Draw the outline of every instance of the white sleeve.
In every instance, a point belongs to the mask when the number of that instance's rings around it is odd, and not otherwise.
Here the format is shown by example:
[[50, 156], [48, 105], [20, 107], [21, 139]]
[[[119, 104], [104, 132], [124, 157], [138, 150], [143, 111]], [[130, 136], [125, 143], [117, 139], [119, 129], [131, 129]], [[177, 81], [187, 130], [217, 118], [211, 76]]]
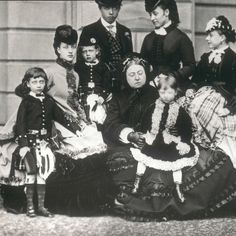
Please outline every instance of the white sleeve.
[[129, 133], [133, 132], [134, 130], [131, 128], [126, 128], [122, 129], [119, 135], [120, 142], [121, 141], [124, 143], [130, 143], [127, 138]]

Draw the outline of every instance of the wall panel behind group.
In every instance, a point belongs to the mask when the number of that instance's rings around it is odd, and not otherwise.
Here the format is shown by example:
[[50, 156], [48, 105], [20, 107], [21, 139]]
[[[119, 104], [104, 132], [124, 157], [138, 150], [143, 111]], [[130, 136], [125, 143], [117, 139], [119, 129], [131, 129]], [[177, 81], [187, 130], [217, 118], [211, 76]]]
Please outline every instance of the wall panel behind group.
[[[70, 24], [81, 32], [82, 27], [98, 19], [100, 15], [97, 5], [94, 1], [85, 0], [75, 1], [31, 1], [0, 1], [0, 85], [0, 107], [1, 111], [0, 116], [0, 125], [4, 124], [12, 113], [16, 110], [20, 100], [14, 94], [14, 88], [21, 80], [27, 68], [34, 66], [46, 67], [54, 61], [55, 57], [52, 45], [53, 41], [53, 35], [56, 27], [61, 24]], [[122, 8], [119, 17], [119, 21], [130, 28], [132, 31], [135, 51], [139, 51], [144, 37], [148, 33], [153, 29], [149, 16], [144, 9], [144, 0], [124, 0]], [[191, 0], [177, 0], [181, 21], [180, 27], [192, 37], [193, 22], [192, 11], [193, 10]]]
[[72, 24], [72, 12], [71, 14], [72, 5], [72, 1], [0, 1], [0, 82], [1, 85], [0, 90], [0, 107], [1, 111], [0, 116], [0, 125], [4, 124], [12, 113], [15, 111], [20, 101], [18, 97], [14, 95], [14, 89], [20, 82], [25, 72], [29, 67], [38, 66], [45, 68], [55, 60], [55, 54], [52, 46], [55, 29], [59, 24]]
[[[144, 4], [144, 0], [124, 0], [122, 3], [122, 7], [119, 14], [118, 21], [130, 28], [132, 32], [134, 47], [135, 51], [139, 52], [141, 47], [142, 42], [145, 35], [153, 30], [153, 26], [150, 20], [149, 14], [145, 10]], [[87, 0], [82, 1], [76, 1], [77, 17], [77, 21], [75, 25], [79, 30], [80, 33], [83, 27], [84, 26], [98, 20], [100, 16], [100, 13], [97, 4], [93, 1]], [[181, 20], [180, 28], [184, 30], [192, 39], [193, 19], [194, 19], [193, 15], [192, 0], [177, 0], [178, 7]]]
[[[213, 0], [215, 1], [209, 0], [195, 0], [196, 4], [195, 9], [195, 39], [196, 43], [195, 45], [196, 59], [199, 60], [202, 53], [208, 51], [209, 49], [207, 43], [205, 39], [206, 37], [205, 28], [206, 24], [211, 18], [216, 16], [223, 15], [227, 17], [234, 28], [236, 28], [236, 1], [234, 0]], [[236, 51], [236, 46], [232, 44], [232, 48]]]

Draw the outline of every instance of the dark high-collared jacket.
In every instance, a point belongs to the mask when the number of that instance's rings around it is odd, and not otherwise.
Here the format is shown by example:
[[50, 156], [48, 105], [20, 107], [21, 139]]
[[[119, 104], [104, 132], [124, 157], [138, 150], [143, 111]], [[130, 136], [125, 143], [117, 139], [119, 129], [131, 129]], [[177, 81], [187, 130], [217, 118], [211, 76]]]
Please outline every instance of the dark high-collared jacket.
[[158, 35], [153, 31], [147, 35], [144, 39], [142, 46], [141, 51], [142, 56], [151, 64], [154, 70], [154, 77], [160, 74], [173, 73], [182, 87], [185, 88], [189, 82], [189, 77], [193, 74], [195, 67], [195, 60], [193, 46], [191, 41], [185, 33], [180, 30], [173, 24], [166, 28], [167, 34], [165, 35]]
[[192, 79], [192, 82], [199, 86], [200, 87], [206, 85], [214, 85], [215, 82], [221, 82], [225, 83], [224, 88], [225, 89], [233, 95], [235, 95], [236, 93], [236, 54], [231, 48], [227, 48], [222, 56], [221, 60], [218, 64], [214, 63], [213, 59], [210, 63], [209, 60], [209, 56], [211, 52], [204, 53], [201, 57], [201, 58], [197, 66], [196, 70]]
[[[32, 137], [32, 131], [34, 132], [39, 131], [38, 135], [40, 139], [49, 140], [51, 136], [52, 128], [53, 121], [56, 121], [61, 124], [69, 130], [75, 133], [76, 131], [80, 129], [78, 124], [67, 119], [63, 111], [59, 108], [55, 102], [49, 95], [45, 95], [45, 99], [41, 100], [30, 95], [26, 95], [23, 99], [18, 109], [16, 124], [15, 130], [18, 141], [20, 147], [27, 146], [32, 146], [35, 140], [31, 139]], [[33, 134], [34, 137], [38, 136]]]
[[203, 86], [213, 86], [217, 92], [220, 92], [222, 96], [226, 99], [227, 103], [226, 107], [232, 112], [236, 114], [236, 53], [232, 49], [228, 47], [222, 55], [221, 60], [218, 64], [213, 62], [215, 60], [209, 61], [209, 56], [211, 52], [204, 53], [201, 58], [197, 66], [196, 70], [192, 79], [192, 83], [194, 87], [199, 88]]

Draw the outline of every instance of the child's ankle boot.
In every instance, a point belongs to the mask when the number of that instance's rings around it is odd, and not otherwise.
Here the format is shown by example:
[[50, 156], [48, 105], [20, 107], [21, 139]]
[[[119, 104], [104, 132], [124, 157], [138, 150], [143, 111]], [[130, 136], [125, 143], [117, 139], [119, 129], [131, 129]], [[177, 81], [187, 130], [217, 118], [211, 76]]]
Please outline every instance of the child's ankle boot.
[[26, 186], [26, 190], [27, 206], [27, 210], [26, 215], [29, 217], [34, 217], [36, 216], [34, 206], [33, 200], [34, 190], [34, 185], [28, 185]]
[[54, 215], [49, 211], [48, 210], [48, 209], [44, 207], [45, 190], [45, 185], [37, 185], [38, 195], [38, 215], [46, 217], [53, 217]]
[[132, 188], [132, 193], [135, 194], [138, 192], [139, 187], [141, 179], [141, 176], [137, 175], [136, 176], [133, 189]]
[[185, 202], [185, 198], [184, 195], [181, 190], [180, 184], [176, 184], [176, 190], [178, 198], [181, 203], [184, 203]]

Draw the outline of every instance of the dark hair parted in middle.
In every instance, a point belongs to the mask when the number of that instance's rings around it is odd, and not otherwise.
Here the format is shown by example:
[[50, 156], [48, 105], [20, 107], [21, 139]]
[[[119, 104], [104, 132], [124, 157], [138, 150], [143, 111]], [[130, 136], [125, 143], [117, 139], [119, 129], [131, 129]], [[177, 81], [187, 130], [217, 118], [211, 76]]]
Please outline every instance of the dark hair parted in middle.
[[127, 82], [126, 73], [129, 67], [133, 65], [139, 65], [143, 67], [146, 75], [146, 83], [149, 82], [150, 78], [151, 78], [151, 74], [152, 68], [150, 64], [144, 59], [143, 59], [139, 53], [133, 52], [134, 53], [130, 53], [123, 59], [122, 66], [123, 70], [122, 71], [121, 78], [122, 76], [122, 81], [126, 88], [128, 86]]
[[56, 32], [55, 33], [53, 46], [56, 54], [58, 56], [57, 48], [61, 46], [60, 45], [62, 42], [70, 45], [77, 44], [78, 36], [77, 31], [74, 29], [69, 25], [61, 25], [56, 28]]
[[172, 22], [173, 24], [178, 25], [180, 22], [177, 5], [175, 0], [145, 0], [145, 9], [148, 13], [152, 13], [151, 12], [156, 9], [155, 8], [159, 6], [160, 7], [164, 10], [168, 9], [169, 11], [169, 18]]

